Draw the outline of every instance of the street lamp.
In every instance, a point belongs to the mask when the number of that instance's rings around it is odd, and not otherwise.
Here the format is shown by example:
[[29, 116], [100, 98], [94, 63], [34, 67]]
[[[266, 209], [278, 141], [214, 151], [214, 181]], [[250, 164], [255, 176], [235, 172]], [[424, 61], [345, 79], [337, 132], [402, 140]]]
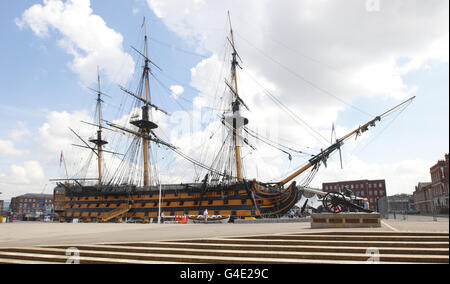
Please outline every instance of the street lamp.
[[158, 224], [160, 224], [161, 220], [161, 190], [162, 192], [161, 178], [159, 178], [159, 199], [158, 206], [159, 204], [158, 211]]

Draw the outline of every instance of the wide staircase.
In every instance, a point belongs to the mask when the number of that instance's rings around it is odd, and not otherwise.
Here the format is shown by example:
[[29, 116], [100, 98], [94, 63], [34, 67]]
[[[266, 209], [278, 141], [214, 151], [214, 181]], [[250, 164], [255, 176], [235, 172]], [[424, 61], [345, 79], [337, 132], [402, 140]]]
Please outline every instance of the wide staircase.
[[133, 207], [130, 205], [126, 206], [128, 207], [114, 209], [114, 210], [104, 213], [104, 215], [100, 216], [100, 222], [102, 222], [102, 223], [110, 221], [111, 219], [119, 217], [127, 213]]
[[68, 249], [76, 249], [78, 259], [81, 264], [144, 264], [177, 263], [220, 264], [364, 264], [369, 263], [392, 264], [417, 264], [421, 263], [436, 264], [449, 264], [449, 233], [420, 232], [345, 231], [329, 232], [317, 232], [210, 238], [144, 242], [134, 243], [118, 243], [87, 245], [62, 245], [20, 248], [0, 248], [0, 263], [65, 263], [73, 258], [73, 254]]

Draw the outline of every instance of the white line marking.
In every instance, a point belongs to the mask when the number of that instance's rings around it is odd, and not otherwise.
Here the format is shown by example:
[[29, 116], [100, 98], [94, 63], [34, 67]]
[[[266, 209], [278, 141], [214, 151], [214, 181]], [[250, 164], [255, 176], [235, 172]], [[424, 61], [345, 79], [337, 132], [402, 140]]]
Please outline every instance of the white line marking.
[[387, 224], [386, 222], [382, 221], [381, 222], [382, 224], [392, 230], [396, 232], [399, 232], [399, 230]]

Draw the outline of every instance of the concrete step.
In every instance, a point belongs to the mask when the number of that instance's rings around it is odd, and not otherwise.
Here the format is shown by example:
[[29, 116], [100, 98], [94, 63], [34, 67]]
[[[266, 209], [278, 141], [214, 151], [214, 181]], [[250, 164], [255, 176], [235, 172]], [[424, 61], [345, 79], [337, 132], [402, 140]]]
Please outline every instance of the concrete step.
[[266, 239], [289, 240], [319, 240], [342, 241], [393, 241], [400, 242], [398, 241], [407, 242], [449, 242], [449, 236], [404, 236], [392, 235], [388, 236], [366, 235], [343, 235], [339, 234], [331, 235], [305, 235], [262, 235], [239, 237], [235, 237], [241, 239]]
[[[117, 253], [80, 250], [80, 257], [79, 259], [81, 264], [142, 264], [177, 263], [233, 264], [361, 264], [366, 263], [367, 257], [357, 260], [335, 259], [330, 259], [326, 258], [322, 259], [304, 257], [294, 258], [278, 258], [250, 257], [244, 253], [242, 257], [228, 257], [213, 255], [215, 256], [168, 254], [148, 254], [126, 253]], [[62, 263], [66, 263], [67, 256], [60, 254], [65, 253], [65, 249], [55, 250], [46, 249], [46, 251], [40, 250], [32, 251], [31, 249], [21, 248], [23, 252], [0, 252], [0, 258], [9, 258], [30, 261], [46, 261], [50, 260]], [[388, 260], [386, 263], [382, 258], [379, 263], [399, 264], [405, 262], [395, 262]], [[413, 263], [428, 263], [423, 261]]]
[[[429, 248], [449, 248], [449, 242], [419, 242], [387, 241], [345, 241], [323, 240], [297, 240], [275, 239], [237, 239], [239, 238], [229, 239], [216, 238], [212, 239], [200, 239], [196, 240], [197, 243], [222, 244], [241, 244], [264, 245], [272, 246], [273, 245], [293, 245], [316, 246], [333, 246], [356, 247], [379, 247], [377, 248], [392, 247]], [[192, 242], [192, 240], [178, 240], [175, 242]], [[145, 245], [145, 243], [139, 243], [139, 245]]]
[[59, 264], [58, 262], [50, 261], [36, 261], [28, 260], [14, 259], [0, 258], [0, 264]]
[[[145, 251], [145, 247], [188, 248], [193, 249], [216, 250], [242, 250], [265, 251], [276, 251], [311, 252], [325, 252], [348, 253], [365, 253], [369, 247], [333, 246], [319, 246], [285, 245], [262, 245], [242, 244], [198, 243], [195, 239], [190, 242], [169, 242], [152, 242], [136, 244], [132, 243], [128, 244], [104, 244], [110, 246], [111, 250], [120, 251]], [[429, 255], [449, 255], [449, 248], [410, 248], [406, 247], [402, 248], [391, 248], [379, 248], [380, 253], [385, 254], [406, 254]], [[61, 246], [50, 246], [54, 248], [61, 248]]]
[[[278, 258], [309, 259], [350, 260], [364, 261], [368, 259], [367, 249], [360, 249], [356, 251], [351, 248], [340, 248], [340, 250], [327, 250], [327, 248], [321, 248], [321, 250], [310, 250], [303, 248], [296, 251], [279, 251], [267, 246], [265, 250], [249, 250], [248, 247], [238, 249], [233, 247], [217, 248], [214, 249], [202, 247], [192, 248], [181, 248], [160, 246], [150, 247], [122, 247], [106, 245], [99, 245], [91, 246], [87, 245], [77, 246], [78, 249], [94, 251], [125, 252], [147, 254], [176, 254], [191, 255], [214, 256], [249, 257]], [[431, 250], [422, 250], [420, 254], [415, 254], [415, 250], [405, 250], [398, 254], [399, 250], [393, 251], [388, 251], [391, 253], [386, 253], [379, 251], [381, 261], [390, 262], [425, 262], [436, 263], [449, 263], [448, 249], [446, 255], [443, 250], [440, 254], [436, 254]]]
[[[60, 264], [64, 264], [68, 261], [68, 256], [66, 256], [64, 250], [64, 254], [59, 253], [55, 254], [50, 251], [45, 253], [41, 252], [16, 252], [12, 251], [6, 252], [0, 250], [0, 259], [4, 259], [4, 263], [19, 264], [41, 264], [47, 263]], [[156, 261], [141, 260], [127, 259], [111, 258], [91, 257], [81, 256], [81, 253], [79, 258], [80, 264], [177, 264], [180, 262]]]
[[342, 235], [348, 235], [353, 236], [351, 235], [362, 236], [432, 236], [445, 237], [449, 237], [449, 232], [405, 232], [383, 231], [341, 231], [337, 233], [335, 232], [326, 231], [324, 232], [309, 232], [291, 233], [283, 234], [286, 235]]
[[168, 264], [180, 263], [215, 264], [353, 264], [365, 264], [371, 256], [367, 248], [377, 248], [379, 253], [378, 257], [381, 263], [432, 263], [449, 264], [449, 249], [448, 234], [411, 232], [402, 233], [373, 231], [369, 232], [346, 231], [344, 232], [320, 232], [294, 233], [250, 236], [176, 240], [130, 243], [119, 243], [84, 245], [62, 245], [35, 247], [9, 248], [0, 248], [0, 263], [21, 263], [25, 264], [52, 263], [66, 263], [69, 257], [65, 255], [68, 247], [78, 248], [80, 264]]

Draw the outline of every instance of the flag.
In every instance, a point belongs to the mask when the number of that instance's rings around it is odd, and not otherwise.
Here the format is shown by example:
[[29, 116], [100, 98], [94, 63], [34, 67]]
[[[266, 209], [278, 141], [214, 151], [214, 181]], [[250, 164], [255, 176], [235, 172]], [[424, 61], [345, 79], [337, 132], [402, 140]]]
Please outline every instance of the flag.
[[60, 158], [60, 168], [63, 161], [63, 151], [61, 151]]
[[333, 143], [333, 133], [334, 133], [336, 137], [335, 126], [333, 121], [331, 135], [331, 143]]
[[144, 16], [143, 22], [141, 28], [144, 28], [146, 22], [146, 18]]

